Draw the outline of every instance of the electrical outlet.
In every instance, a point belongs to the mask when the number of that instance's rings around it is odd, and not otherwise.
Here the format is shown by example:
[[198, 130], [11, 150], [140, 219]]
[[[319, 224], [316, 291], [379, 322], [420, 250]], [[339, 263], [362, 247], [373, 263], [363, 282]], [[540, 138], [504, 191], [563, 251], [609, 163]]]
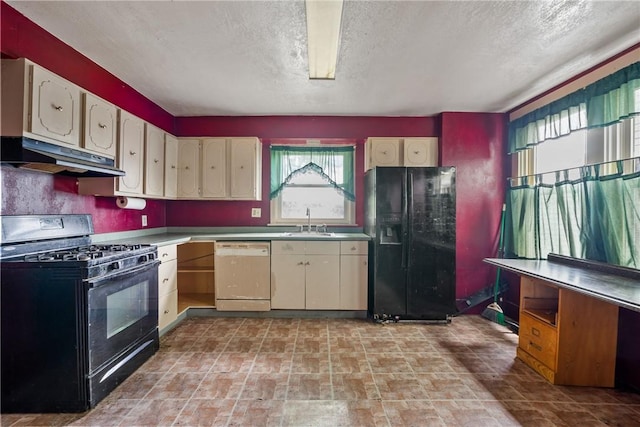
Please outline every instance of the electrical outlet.
[[147, 215], [142, 215], [142, 227], [146, 227], [148, 224], [147, 219]]
[[252, 208], [251, 211], [251, 216], [255, 218], [257, 218], [261, 217], [261, 208]]

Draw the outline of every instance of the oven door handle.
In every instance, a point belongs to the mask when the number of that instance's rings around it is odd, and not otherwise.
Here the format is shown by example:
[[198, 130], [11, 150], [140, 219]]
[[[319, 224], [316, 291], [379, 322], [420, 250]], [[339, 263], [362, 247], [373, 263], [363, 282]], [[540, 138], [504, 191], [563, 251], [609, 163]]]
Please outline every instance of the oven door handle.
[[130, 269], [100, 276], [87, 279], [90, 288], [95, 288], [101, 286], [101, 283], [107, 281], [111, 281], [115, 279], [120, 279], [132, 275], [144, 272], [150, 269], [155, 268], [160, 264], [160, 260], [154, 260], [154, 261], [146, 263], [143, 265]]

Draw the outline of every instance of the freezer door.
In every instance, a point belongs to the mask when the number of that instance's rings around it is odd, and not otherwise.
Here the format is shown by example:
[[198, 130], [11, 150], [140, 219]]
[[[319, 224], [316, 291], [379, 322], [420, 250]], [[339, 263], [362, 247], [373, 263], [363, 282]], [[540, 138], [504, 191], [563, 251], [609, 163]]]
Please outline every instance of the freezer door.
[[408, 216], [409, 228], [408, 245], [407, 316], [416, 318], [435, 320], [442, 320], [456, 312], [455, 301], [455, 168], [408, 168]]
[[370, 312], [374, 315], [404, 315], [406, 311], [406, 275], [407, 253], [405, 244], [407, 233], [406, 211], [407, 207], [406, 190], [406, 168], [398, 167], [376, 167], [373, 172], [375, 176], [375, 187], [369, 190], [375, 192], [375, 238], [370, 249], [370, 264], [373, 270], [370, 276]]

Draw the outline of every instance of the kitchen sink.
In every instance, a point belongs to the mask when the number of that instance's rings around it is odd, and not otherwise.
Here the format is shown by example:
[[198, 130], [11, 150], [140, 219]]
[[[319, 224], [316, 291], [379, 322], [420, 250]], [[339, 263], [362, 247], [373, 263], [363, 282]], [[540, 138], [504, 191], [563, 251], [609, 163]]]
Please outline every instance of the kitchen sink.
[[301, 232], [297, 231], [299, 232], [283, 232], [282, 234], [283, 236], [292, 237], [311, 237], [309, 238], [318, 237], [330, 237], [335, 236], [335, 233], [331, 232]]

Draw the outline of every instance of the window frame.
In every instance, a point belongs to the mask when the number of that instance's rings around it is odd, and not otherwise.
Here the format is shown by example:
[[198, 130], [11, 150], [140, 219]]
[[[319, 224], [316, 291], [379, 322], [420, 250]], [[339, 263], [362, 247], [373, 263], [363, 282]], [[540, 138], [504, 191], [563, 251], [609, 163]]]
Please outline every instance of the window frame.
[[[339, 226], [337, 225], [350, 226], [356, 225], [356, 220], [355, 216], [356, 210], [356, 201], [352, 201], [343, 195], [342, 197], [344, 205], [344, 216], [338, 219], [326, 218], [314, 218], [312, 209], [311, 216], [311, 221], [313, 225], [321, 224]], [[286, 219], [282, 218], [282, 190], [276, 197], [270, 200], [270, 220], [269, 225], [292, 225], [297, 226], [307, 222], [307, 218]], [[310, 188], [314, 187], [323, 188], [333, 188], [328, 182], [326, 185], [310, 184], [306, 185], [294, 184], [290, 187], [301, 187]], [[354, 144], [323, 144], [318, 147], [329, 145], [344, 147], [354, 147], [355, 150]], [[353, 180], [354, 196], [356, 193], [356, 176], [354, 173]], [[353, 169], [355, 172], [356, 158], [354, 154], [353, 159]], [[292, 145], [290, 144], [272, 144], [275, 145]]]

